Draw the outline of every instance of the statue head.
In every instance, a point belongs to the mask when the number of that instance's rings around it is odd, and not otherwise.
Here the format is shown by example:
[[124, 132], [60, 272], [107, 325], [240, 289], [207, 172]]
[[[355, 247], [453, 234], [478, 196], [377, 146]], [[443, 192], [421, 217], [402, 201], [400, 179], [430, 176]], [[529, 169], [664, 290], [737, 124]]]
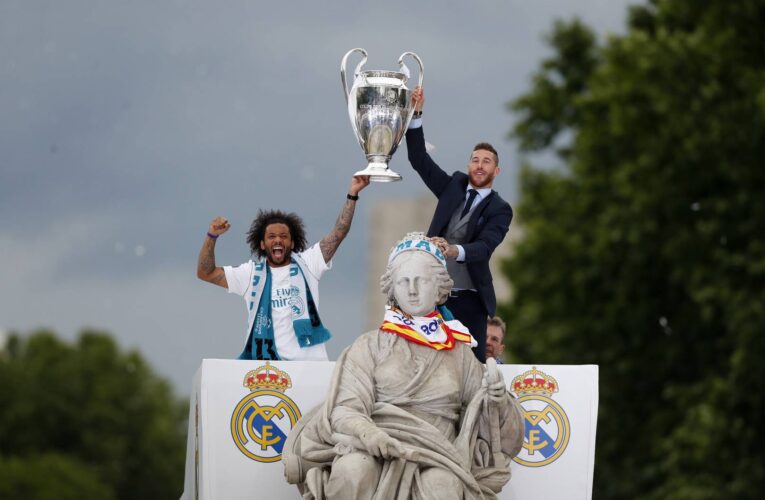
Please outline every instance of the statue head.
[[436, 306], [445, 303], [453, 284], [446, 268], [445, 258], [436, 245], [430, 241], [423, 233], [408, 233], [391, 251], [386, 270], [380, 280], [382, 292], [387, 296], [389, 305], [397, 307], [407, 314], [414, 316], [421, 316], [430, 313]]

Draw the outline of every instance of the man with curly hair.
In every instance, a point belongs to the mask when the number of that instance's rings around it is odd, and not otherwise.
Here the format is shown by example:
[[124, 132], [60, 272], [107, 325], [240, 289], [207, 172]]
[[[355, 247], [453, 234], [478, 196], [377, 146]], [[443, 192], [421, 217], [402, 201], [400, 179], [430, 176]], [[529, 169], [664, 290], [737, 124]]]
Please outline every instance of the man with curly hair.
[[197, 275], [199, 279], [222, 287], [244, 298], [248, 314], [247, 340], [239, 359], [277, 360], [328, 360], [325, 344], [331, 336], [319, 317], [319, 281], [325, 271], [331, 268], [331, 259], [350, 229], [359, 192], [369, 184], [369, 176], [354, 176], [344, 205], [333, 229], [317, 243], [306, 249], [307, 243], [303, 222], [296, 214], [273, 210], [260, 210], [247, 233], [247, 240], [254, 258], [238, 266], [216, 266], [214, 250], [217, 238], [229, 229], [230, 225], [226, 218], [216, 217], [210, 224], [198, 258]]

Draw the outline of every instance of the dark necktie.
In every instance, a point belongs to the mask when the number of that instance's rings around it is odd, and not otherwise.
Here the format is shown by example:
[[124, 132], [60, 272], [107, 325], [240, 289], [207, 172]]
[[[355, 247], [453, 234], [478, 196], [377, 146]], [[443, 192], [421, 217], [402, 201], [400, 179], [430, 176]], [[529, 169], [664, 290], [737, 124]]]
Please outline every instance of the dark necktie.
[[477, 190], [471, 188], [471, 189], [468, 190], [469, 196], [466, 202], [463, 210], [459, 218], [463, 218], [469, 211], [478, 193]]

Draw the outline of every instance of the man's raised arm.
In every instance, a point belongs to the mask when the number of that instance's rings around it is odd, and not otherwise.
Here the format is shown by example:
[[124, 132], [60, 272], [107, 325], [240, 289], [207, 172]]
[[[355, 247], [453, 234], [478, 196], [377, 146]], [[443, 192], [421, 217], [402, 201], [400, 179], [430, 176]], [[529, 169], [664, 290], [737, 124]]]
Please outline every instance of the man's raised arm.
[[359, 192], [365, 188], [370, 182], [369, 176], [353, 176], [347, 198], [333, 228], [320, 242], [320, 246], [324, 260], [327, 264], [332, 259], [340, 244], [349, 232], [354, 214]]
[[197, 277], [202, 280], [228, 289], [228, 284], [226, 278], [225, 273], [222, 267], [217, 267], [215, 261], [215, 256], [214, 251], [217, 238], [228, 230], [230, 226], [229, 222], [223, 217], [216, 217], [210, 224], [208, 231], [198, 257]]
[[439, 198], [451, 180], [451, 176], [445, 172], [431, 157], [427, 152], [422, 126], [422, 112], [425, 100], [424, 89], [418, 86], [413, 90], [411, 100], [415, 110], [414, 116], [405, 135], [409, 162], [429, 189]]

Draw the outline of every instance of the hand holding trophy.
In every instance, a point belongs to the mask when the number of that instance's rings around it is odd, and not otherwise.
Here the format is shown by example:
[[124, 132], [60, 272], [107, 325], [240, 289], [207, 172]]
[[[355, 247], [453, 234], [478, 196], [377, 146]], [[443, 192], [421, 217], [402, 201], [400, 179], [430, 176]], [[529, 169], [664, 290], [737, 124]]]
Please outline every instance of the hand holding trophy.
[[[353, 174], [360, 176], [368, 176], [372, 182], [388, 182], [401, 180], [401, 176], [388, 168], [388, 163], [396, 150], [408, 127], [414, 111], [411, 98], [412, 92], [405, 86], [410, 76], [408, 67], [403, 63], [403, 58], [408, 55], [415, 59], [419, 66], [419, 78], [418, 87], [422, 87], [423, 75], [423, 63], [414, 52], [404, 52], [399, 58], [399, 71], [361, 70], [367, 59], [367, 52], [361, 48], [355, 48], [346, 53], [341, 62], [341, 78], [353, 130], [368, 161], [367, 168]], [[348, 57], [355, 52], [361, 53], [363, 58], [355, 68], [352, 85], [349, 89], [346, 77], [346, 64]]]

